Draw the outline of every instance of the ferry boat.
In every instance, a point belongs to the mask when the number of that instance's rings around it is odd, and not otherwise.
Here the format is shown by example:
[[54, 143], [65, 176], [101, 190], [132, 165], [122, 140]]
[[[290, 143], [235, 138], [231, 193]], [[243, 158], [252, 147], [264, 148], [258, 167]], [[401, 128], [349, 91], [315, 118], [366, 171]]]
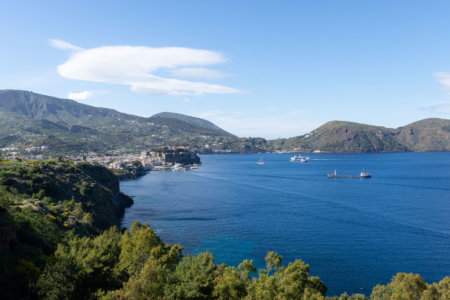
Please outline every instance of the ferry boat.
[[177, 163], [172, 166], [172, 171], [185, 171], [188, 169], [181, 164]]
[[309, 159], [310, 158], [305, 156], [299, 155], [295, 155], [290, 158], [290, 162], [300, 162], [304, 163], [308, 161]]
[[364, 171], [364, 168], [362, 171], [359, 175], [338, 175], [336, 170], [335, 168], [334, 173], [328, 174], [327, 173], [328, 178], [371, 178], [371, 174], [368, 174], [370, 173]]

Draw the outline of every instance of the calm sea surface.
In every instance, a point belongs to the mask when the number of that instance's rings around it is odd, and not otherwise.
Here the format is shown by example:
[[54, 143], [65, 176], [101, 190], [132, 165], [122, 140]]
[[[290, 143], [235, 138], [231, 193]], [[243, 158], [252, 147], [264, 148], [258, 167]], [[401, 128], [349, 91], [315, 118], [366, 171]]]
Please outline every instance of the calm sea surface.
[[[128, 227], [136, 220], [148, 223], [168, 243], [181, 243], [185, 248], [185, 253], [196, 253], [209, 249], [214, 255], [217, 263], [237, 265], [244, 259], [253, 259], [258, 267], [263, 267], [265, 254], [272, 250], [283, 256], [283, 264], [299, 258], [309, 264], [311, 275], [319, 276], [329, 288], [328, 296], [345, 292], [369, 294], [372, 287], [378, 283], [386, 284], [398, 271], [420, 273], [428, 282], [437, 281], [450, 274], [450, 153], [394, 153], [390, 154], [311, 154], [309, 163], [289, 163], [289, 154], [201, 155], [203, 165], [198, 169], [185, 172], [153, 172], [137, 180], [121, 182], [121, 190], [136, 197], [134, 206], [126, 210], [122, 225]], [[337, 169], [338, 174], [359, 174], [363, 167], [374, 176], [370, 179], [330, 179], [325, 175]], [[266, 165], [255, 164], [261, 157]]]

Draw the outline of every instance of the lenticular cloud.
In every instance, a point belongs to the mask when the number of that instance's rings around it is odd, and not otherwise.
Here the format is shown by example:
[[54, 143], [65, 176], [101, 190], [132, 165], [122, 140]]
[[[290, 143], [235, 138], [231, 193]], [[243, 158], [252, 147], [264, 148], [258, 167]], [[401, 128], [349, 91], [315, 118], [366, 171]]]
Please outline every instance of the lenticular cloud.
[[206, 50], [176, 47], [157, 48], [138, 46], [106, 46], [97, 48], [87, 49], [75, 48], [77, 49], [66, 62], [58, 66], [58, 73], [63, 77], [78, 80], [128, 85], [132, 91], [154, 95], [191, 95], [214, 94], [232, 94], [241, 93], [241, 91], [230, 87], [204, 82], [197, 82], [157, 76], [155, 72], [166, 69], [173, 72], [180, 68], [205, 66], [227, 62], [222, 53]]

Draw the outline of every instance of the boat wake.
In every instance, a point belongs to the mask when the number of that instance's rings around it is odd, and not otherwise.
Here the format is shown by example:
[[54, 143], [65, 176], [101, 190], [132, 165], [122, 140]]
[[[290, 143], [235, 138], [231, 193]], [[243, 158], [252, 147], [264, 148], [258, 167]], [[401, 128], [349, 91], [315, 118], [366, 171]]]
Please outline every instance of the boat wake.
[[[339, 211], [343, 211], [357, 215], [366, 220], [377, 218], [381, 223], [401, 226], [411, 232], [411, 230], [419, 234], [419, 231], [425, 231], [449, 237], [450, 236], [450, 232], [443, 230], [438, 230], [414, 224], [407, 223], [376, 212], [370, 211], [351, 205], [345, 204], [340, 202], [334, 201], [329, 198], [307, 195], [297, 191], [291, 191], [274, 187], [267, 185], [252, 184], [246, 183], [242, 180], [234, 180], [221, 176], [211, 176], [214, 174], [208, 174], [202, 175], [197, 173], [196, 175], [216, 180], [229, 182], [237, 185], [255, 188], [255, 190], [265, 190], [279, 193], [280, 194], [287, 194], [292, 196], [296, 196], [296, 199], [309, 206], [313, 205], [319, 207], [325, 205], [329, 208]], [[376, 226], [372, 224], [358, 222], [359, 225], [364, 226]], [[325, 217], [317, 214], [313, 217], [322, 218], [326, 218], [333, 219], [332, 217]], [[335, 219], [333, 220], [339, 222], [348, 222], [340, 219]]]

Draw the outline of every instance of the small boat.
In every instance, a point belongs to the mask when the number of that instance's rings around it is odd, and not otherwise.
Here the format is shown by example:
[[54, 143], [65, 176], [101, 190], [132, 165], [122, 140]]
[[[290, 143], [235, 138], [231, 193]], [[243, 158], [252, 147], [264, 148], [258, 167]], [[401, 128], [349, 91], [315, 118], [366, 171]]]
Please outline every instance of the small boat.
[[263, 160], [264, 159], [260, 159], [257, 163], [259, 165], [264, 165], [265, 164]]
[[328, 174], [327, 173], [328, 178], [360, 178], [364, 179], [373, 177], [369, 174], [370, 173], [364, 171], [364, 168], [362, 171], [359, 175], [338, 175], [336, 170], [335, 168], [334, 173]]
[[176, 164], [172, 166], [172, 171], [185, 171], [188, 169], [181, 164], [176, 163]]
[[371, 175], [367, 172], [364, 171], [364, 168], [360, 174], [360, 178], [371, 178]]
[[308, 161], [310, 158], [305, 156], [299, 155], [295, 155], [290, 158], [290, 162], [300, 162], [304, 163]]

